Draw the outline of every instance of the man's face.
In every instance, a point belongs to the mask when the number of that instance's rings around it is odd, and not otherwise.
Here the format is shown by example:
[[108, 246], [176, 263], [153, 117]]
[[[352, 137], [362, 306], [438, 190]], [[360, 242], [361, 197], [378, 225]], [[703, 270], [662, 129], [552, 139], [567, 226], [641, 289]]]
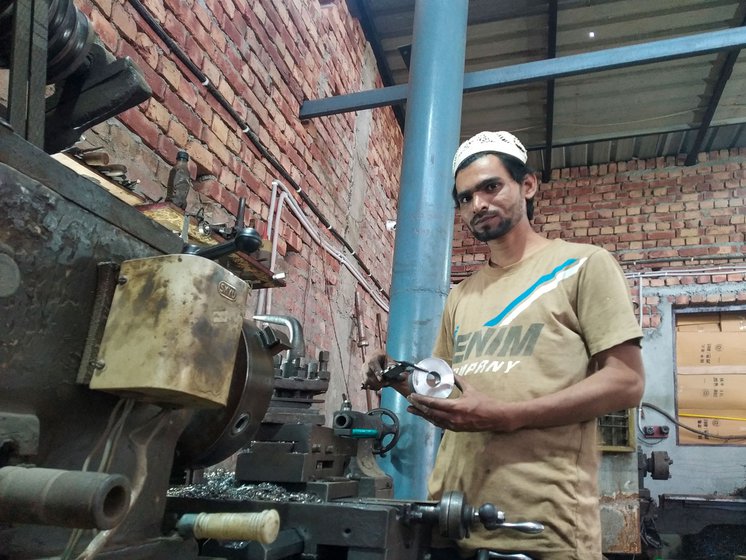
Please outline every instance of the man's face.
[[477, 240], [484, 242], [500, 238], [509, 231], [526, 215], [524, 185], [516, 182], [497, 156], [490, 154], [481, 157], [458, 172], [455, 183], [460, 216]]

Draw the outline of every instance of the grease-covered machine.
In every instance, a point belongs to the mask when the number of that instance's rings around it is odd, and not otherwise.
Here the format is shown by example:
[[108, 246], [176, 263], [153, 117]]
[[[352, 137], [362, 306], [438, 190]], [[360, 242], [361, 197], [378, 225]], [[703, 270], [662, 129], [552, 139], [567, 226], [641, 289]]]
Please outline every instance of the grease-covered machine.
[[[373, 452], [385, 450], [396, 436], [396, 417], [385, 411], [357, 412], [342, 405], [331, 427], [322, 426], [323, 417], [312, 405], [314, 397], [325, 392], [329, 383], [328, 353], [306, 357], [301, 325], [291, 317], [245, 318], [247, 282], [197, 250], [184, 254], [181, 239], [52, 159], [5, 126], [0, 126], [0, 209], [10, 220], [0, 232], [0, 312], [5, 321], [0, 347], [0, 558], [159, 558], [420, 558], [426, 554], [432, 527], [452, 538], [463, 537], [475, 523], [507, 527], [504, 516], [489, 506], [470, 506], [457, 492], [436, 503], [391, 500], [391, 480], [377, 468]], [[211, 492], [209, 485], [184, 484], [183, 474], [220, 462], [238, 451], [229, 493]], [[261, 241], [253, 230], [246, 229], [210, 253], [256, 249]]]
[[[313, 402], [329, 388], [329, 352], [306, 356], [302, 327], [292, 316], [246, 317], [249, 290], [277, 285], [270, 270], [252, 256], [262, 239], [239, 219], [223, 241], [204, 248], [185, 244], [179, 236], [48, 155], [73, 143], [83, 130], [146, 99], [151, 94], [138, 69], [127, 59], [115, 60], [99, 46], [85, 17], [67, 0], [51, 2], [47, 21], [37, 9], [48, 4], [35, 0], [0, 0], [0, 67], [12, 68], [8, 119], [0, 123], [0, 286], [0, 560], [54, 558], [167, 559], [225, 558], [388, 559], [425, 558], [433, 530], [451, 539], [463, 538], [474, 525], [536, 532], [538, 524], [510, 524], [492, 504], [469, 505], [460, 493], [451, 493], [439, 502], [393, 501], [391, 479], [379, 469], [373, 457], [396, 444], [398, 421], [388, 410], [357, 412], [344, 402], [328, 428]], [[235, 469], [198, 476], [199, 472], [236, 454]], [[248, 273], [228, 258], [234, 252], [251, 265]], [[44, 100], [43, 83], [55, 83], [57, 95]]]

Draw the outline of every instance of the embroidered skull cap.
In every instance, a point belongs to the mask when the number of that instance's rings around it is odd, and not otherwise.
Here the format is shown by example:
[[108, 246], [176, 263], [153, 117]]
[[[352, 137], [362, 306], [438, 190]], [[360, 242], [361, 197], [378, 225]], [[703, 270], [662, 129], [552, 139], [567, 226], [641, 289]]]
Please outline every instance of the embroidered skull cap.
[[527, 159], [527, 151], [521, 142], [512, 134], [506, 131], [484, 131], [479, 133], [462, 143], [456, 152], [453, 160], [452, 169], [454, 177], [459, 166], [466, 158], [477, 153], [484, 152], [496, 152], [506, 154], [515, 157], [526, 165]]

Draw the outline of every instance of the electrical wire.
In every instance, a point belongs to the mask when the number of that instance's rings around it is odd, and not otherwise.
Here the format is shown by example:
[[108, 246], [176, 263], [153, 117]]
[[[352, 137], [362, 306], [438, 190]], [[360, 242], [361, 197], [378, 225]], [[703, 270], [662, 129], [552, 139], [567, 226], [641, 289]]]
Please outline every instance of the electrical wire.
[[666, 411], [659, 407], [650, 403], [644, 402], [640, 404], [640, 408], [648, 408], [657, 412], [662, 415], [670, 421], [681, 428], [687, 430], [696, 434], [704, 436], [708, 438], [729, 441], [733, 441], [746, 440], [746, 436], [724, 436], [714, 435], [704, 431], [689, 427], [680, 422]]
[[[329, 304], [331, 325], [340, 360], [340, 367], [342, 370], [342, 377], [345, 387], [346, 395], [351, 395], [349, 388], [348, 375], [344, 370], [343, 357], [337, 329], [331, 295], [329, 292], [328, 285], [324, 288], [327, 298]], [[325, 264], [322, 260], [322, 270], [326, 275]]]

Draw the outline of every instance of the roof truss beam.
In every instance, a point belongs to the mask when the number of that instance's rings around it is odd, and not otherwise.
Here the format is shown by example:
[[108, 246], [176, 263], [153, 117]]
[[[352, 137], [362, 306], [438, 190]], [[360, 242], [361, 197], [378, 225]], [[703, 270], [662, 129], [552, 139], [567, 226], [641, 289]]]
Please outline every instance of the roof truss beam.
[[[734, 28], [644, 43], [525, 63], [499, 68], [467, 73], [464, 77], [464, 93], [595, 72], [700, 55], [731, 49], [739, 49], [746, 46], [746, 27]], [[408, 83], [383, 88], [313, 100], [307, 100], [302, 104], [299, 117], [304, 120], [324, 116], [391, 105], [407, 101]]]
[[[727, 53], [723, 62], [716, 82], [699, 126], [695, 140], [688, 153], [685, 160], [685, 165], [690, 166], [696, 164], [698, 155], [702, 149], [704, 141], [715, 114], [728, 81], [730, 78], [740, 52], [740, 50], [732, 50]], [[746, 16], [741, 21], [741, 26], [746, 25]]]

